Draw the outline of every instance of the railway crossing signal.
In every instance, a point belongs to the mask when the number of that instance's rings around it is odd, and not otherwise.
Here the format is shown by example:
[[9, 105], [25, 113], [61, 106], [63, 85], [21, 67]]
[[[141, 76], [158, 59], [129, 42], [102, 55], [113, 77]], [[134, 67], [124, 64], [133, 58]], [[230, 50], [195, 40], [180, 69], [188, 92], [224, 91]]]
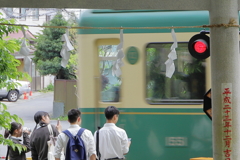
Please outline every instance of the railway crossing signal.
[[204, 96], [204, 99], [203, 110], [210, 119], [212, 120], [212, 112], [211, 97], [211, 90], [212, 89], [208, 90]]
[[188, 45], [188, 49], [190, 53], [194, 58], [199, 59], [205, 59], [209, 57], [210, 55], [210, 39], [206, 34], [206, 32], [202, 32], [199, 34], [197, 34], [192, 37], [189, 41]]

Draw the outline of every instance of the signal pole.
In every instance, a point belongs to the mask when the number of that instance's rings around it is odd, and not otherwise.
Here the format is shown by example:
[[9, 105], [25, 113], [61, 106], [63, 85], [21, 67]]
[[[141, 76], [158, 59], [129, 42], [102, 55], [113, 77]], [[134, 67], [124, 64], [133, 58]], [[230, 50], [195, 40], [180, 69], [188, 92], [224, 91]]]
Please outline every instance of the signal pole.
[[[240, 158], [239, 150], [240, 146], [240, 77], [240, 67], [239, 44], [239, 27], [223, 27], [212, 27], [210, 30], [210, 38], [211, 68], [212, 90], [212, 108], [213, 138], [213, 158], [217, 160], [239, 160]], [[229, 1], [223, 0], [211, 0], [210, 17], [210, 25], [221, 24], [232, 24], [239, 25], [238, 4], [238, 0], [233, 0]]]

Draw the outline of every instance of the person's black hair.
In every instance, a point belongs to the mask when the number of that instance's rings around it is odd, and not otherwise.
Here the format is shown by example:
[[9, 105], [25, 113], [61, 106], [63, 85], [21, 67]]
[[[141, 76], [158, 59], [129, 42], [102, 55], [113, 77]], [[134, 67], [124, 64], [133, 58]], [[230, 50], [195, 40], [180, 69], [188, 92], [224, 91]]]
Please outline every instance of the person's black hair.
[[11, 125], [11, 126], [10, 130], [6, 129], [4, 134], [4, 138], [8, 138], [10, 133], [12, 135], [16, 129], [19, 129], [23, 126], [21, 124], [16, 122], [12, 122]]
[[120, 113], [118, 109], [114, 106], [108, 106], [105, 110], [105, 117], [109, 120], [111, 120], [112, 119], [114, 115], [119, 115]]
[[34, 127], [34, 131], [36, 129], [38, 124], [39, 124], [40, 121], [41, 123], [42, 117], [42, 116], [46, 117], [47, 116], [50, 118], [49, 114], [47, 112], [43, 111], [39, 111], [37, 112], [36, 112], [34, 116], [34, 120], [36, 124], [35, 129]]
[[71, 109], [68, 113], [68, 119], [70, 123], [73, 123], [77, 121], [78, 117], [82, 116], [81, 115], [81, 114], [80, 110], [76, 109]]

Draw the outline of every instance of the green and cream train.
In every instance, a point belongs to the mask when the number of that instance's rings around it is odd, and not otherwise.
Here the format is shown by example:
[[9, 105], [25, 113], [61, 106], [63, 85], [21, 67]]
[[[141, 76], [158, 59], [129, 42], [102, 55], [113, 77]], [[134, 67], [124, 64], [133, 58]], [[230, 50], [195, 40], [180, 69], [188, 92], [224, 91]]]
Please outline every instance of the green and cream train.
[[[78, 84], [79, 101], [78, 106], [82, 113], [82, 127], [88, 128], [93, 132], [105, 123], [104, 110], [106, 107], [112, 105], [118, 107], [121, 113], [117, 125], [126, 130], [128, 137], [132, 138], [132, 142], [129, 153], [125, 156], [127, 160], [188, 160], [195, 157], [212, 157], [212, 127], [211, 120], [207, 117], [203, 111], [203, 96], [210, 87], [210, 59], [198, 60], [192, 57], [188, 50], [188, 41], [193, 35], [198, 34], [203, 28], [185, 27], [188, 26], [200, 26], [209, 24], [209, 13], [206, 11], [180, 11], [116, 10], [86, 10], [80, 18], [79, 27], [87, 27], [78, 31], [79, 67]], [[176, 49], [177, 57], [174, 61], [175, 67], [175, 71], [171, 78], [166, 77], [166, 63], [173, 41], [171, 33], [171, 26], [180, 27], [175, 30], [178, 46]], [[121, 77], [113, 76], [113, 67], [118, 59], [117, 54], [117, 46], [120, 42], [120, 30], [109, 28], [110, 27], [123, 28], [123, 50], [125, 56], [122, 60], [124, 64], [121, 68]], [[163, 29], [153, 28], [155, 27], [167, 27]], [[124, 29], [127, 27], [134, 27], [130, 29]]]

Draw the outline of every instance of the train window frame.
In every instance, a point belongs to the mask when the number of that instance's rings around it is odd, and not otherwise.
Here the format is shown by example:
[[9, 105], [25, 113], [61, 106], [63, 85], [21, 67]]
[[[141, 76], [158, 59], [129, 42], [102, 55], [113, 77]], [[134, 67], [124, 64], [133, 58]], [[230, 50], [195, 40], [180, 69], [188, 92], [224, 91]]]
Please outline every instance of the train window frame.
[[[121, 85], [122, 82], [121, 78], [117, 77], [111, 75], [110, 77], [107, 75], [101, 75], [101, 77], [99, 72], [100, 80], [101, 84], [100, 85], [100, 90], [99, 101], [102, 103], [118, 103], [120, 102], [121, 92], [121, 90], [120, 92], [122, 86]], [[117, 59], [117, 54], [113, 56], [106, 57], [102, 56], [100, 56], [99, 50], [100, 46], [105, 46], [109, 45], [111, 46], [115, 46], [115, 48], [117, 48], [117, 45], [115, 44], [107, 44], [103, 43], [105, 44], [99, 44], [97, 45], [98, 49], [98, 53], [99, 69], [101, 69], [101, 63], [104, 61], [106, 61], [108, 64], [113, 66], [114, 63]], [[106, 99], [106, 97], [102, 90], [103, 90], [103, 82], [102, 78], [107, 78], [108, 84], [113, 85], [107, 92], [111, 93], [112, 94], [108, 94], [107, 98], [109, 98], [112, 100], [104, 100], [104, 96]], [[114, 81], [114, 82], [118, 81], [120, 85], [116, 85], [117, 83], [113, 84], [114, 83], [109, 83], [109, 81]], [[113, 52], [117, 51], [116, 49], [115, 51]], [[116, 86], [114, 86], [115, 84]], [[111, 77], [113, 78], [110, 78]], [[104, 87], [105, 89], [105, 86]]]
[[[172, 101], [175, 99], [159, 99], [162, 101], [156, 102], [152, 102], [148, 100], [149, 96], [148, 98], [148, 68], [147, 63], [148, 59], [147, 50], [151, 44], [168, 44], [170, 46], [169, 49], [169, 53], [168, 51], [167, 56], [170, 52], [170, 48], [173, 42], [148, 42], [150, 43], [146, 44], [144, 54], [145, 52], [145, 99], [146, 103], [150, 104], [151, 105], [202, 105], [203, 103], [203, 97], [198, 99], [178, 99], [174, 101], [176, 102]], [[203, 71], [205, 76], [204, 77], [204, 85], [203, 90], [205, 91], [207, 81], [206, 80], [207, 73], [206, 72], [206, 66], [205, 66]], [[178, 42], [179, 46], [181, 44], [186, 44], [186, 49], [187, 47], [188, 42], [182, 41], [183, 42]], [[205, 63], [208, 61], [204, 60], [203, 59], [203, 63]], [[168, 58], [163, 61], [166, 62]], [[168, 78], [165, 75], [164, 73], [165, 78]], [[188, 51], [190, 57], [191, 56], [189, 52]], [[176, 52], [178, 49], [177, 47]], [[166, 73], [166, 72], [167, 71], [163, 72]], [[178, 52], [177, 53], [178, 55]], [[204, 96], [204, 93], [203, 94]]]

